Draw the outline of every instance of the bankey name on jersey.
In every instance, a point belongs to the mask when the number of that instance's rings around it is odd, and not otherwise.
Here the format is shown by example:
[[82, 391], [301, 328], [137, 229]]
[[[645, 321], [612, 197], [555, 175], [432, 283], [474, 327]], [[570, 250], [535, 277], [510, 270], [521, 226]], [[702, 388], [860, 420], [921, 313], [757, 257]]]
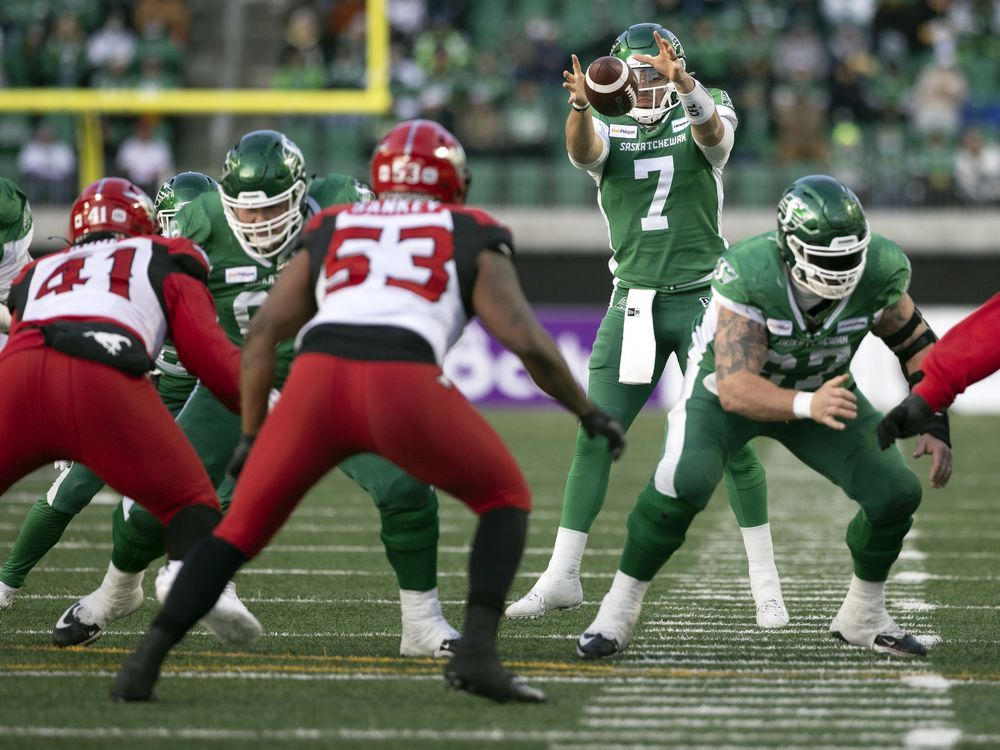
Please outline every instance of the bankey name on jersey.
[[104, 362], [129, 372], [144, 372], [150, 369], [167, 333], [168, 323], [163, 284], [169, 273], [184, 273], [206, 284], [209, 268], [207, 256], [189, 240], [135, 237], [121, 240], [106, 240], [77, 246], [39, 259], [27, 267], [12, 289], [11, 301], [18, 314], [14, 333], [23, 326], [41, 329], [49, 345], [71, 354]]
[[456, 342], [472, 313], [471, 296], [479, 253], [486, 249], [513, 256], [511, 231], [481, 210], [423, 200], [390, 199], [329, 208], [313, 218], [303, 239], [310, 256], [311, 277], [318, 311], [299, 333], [300, 351], [319, 351], [354, 359], [397, 360], [441, 363], [448, 348]]

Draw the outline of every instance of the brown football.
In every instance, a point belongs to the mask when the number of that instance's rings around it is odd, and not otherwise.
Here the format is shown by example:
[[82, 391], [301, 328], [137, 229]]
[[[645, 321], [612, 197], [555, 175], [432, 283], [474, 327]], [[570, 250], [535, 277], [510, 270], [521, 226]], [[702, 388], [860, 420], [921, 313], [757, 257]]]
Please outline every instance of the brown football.
[[633, 70], [621, 60], [612, 56], [603, 56], [592, 62], [588, 67], [585, 74], [585, 89], [588, 100], [595, 110], [609, 117], [618, 117], [630, 111], [635, 105], [638, 94], [638, 80]]

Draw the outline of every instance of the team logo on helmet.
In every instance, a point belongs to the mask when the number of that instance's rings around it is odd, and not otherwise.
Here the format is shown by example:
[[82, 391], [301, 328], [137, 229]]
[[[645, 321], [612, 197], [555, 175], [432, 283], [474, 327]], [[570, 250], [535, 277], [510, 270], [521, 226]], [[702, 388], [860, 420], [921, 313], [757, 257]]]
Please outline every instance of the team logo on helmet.
[[801, 229], [805, 234], [814, 235], [819, 233], [819, 218], [813, 209], [809, 206], [797, 195], [790, 194], [783, 197], [778, 206], [778, 219], [781, 229], [787, 233], [795, 232]]

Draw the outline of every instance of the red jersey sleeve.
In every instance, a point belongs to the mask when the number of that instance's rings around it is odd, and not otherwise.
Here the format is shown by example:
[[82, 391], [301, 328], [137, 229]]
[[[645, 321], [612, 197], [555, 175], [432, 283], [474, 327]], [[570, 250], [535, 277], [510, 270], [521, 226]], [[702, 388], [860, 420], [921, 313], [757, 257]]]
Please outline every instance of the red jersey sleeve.
[[229, 341], [217, 323], [215, 306], [206, 286], [193, 277], [182, 273], [172, 273], [163, 280], [163, 292], [171, 338], [175, 345], [181, 362], [209, 388], [227, 408], [236, 413], [240, 411], [239, 388], [239, 349]]
[[912, 390], [925, 400], [935, 412], [946, 408], [970, 385], [1000, 369], [1000, 347], [997, 343], [997, 334], [1000, 330], [1000, 294], [996, 294], [983, 305], [961, 321], [937, 342], [921, 363], [924, 379]]

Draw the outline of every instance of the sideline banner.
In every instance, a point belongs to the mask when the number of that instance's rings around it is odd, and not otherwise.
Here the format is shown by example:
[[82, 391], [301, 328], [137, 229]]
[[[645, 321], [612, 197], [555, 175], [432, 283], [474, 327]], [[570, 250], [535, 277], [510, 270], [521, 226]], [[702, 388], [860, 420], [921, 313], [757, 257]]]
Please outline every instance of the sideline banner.
[[[559, 407], [533, 384], [517, 357], [506, 350], [475, 321], [445, 359], [445, 372], [471, 402], [485, 406]], [[586, 388], [588, 360], [598, 327], [605, 311], [604, 307], [538, 307], [535, 312], [542, 324], [555, 339], [577, 380]], [[852, 371], [862, 391], [876, 407], [884, 410], [896, 404], [906, 393], [906, 385], [895, 357], [881, 341], [870, 335], [864, 341], [854, 359]], [[1000, 413], [1000, 374], [996, 374], [971, 388], [957, 400], [954, 410], [967, 413]], [[680, 369], [672, 356], [647, 407], [665, 410], [672, 406], [678, 396], [681, 380]], [[922, 307], [922, 313], [939, 336], [971, 311], [972, 307]]]

